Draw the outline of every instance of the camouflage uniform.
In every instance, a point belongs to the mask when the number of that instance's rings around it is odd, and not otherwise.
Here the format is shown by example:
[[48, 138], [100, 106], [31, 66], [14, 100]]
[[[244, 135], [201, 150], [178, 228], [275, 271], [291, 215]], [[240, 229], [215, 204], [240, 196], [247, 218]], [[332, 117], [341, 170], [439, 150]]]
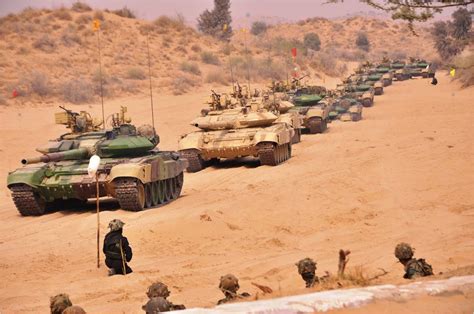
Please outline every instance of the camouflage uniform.
[[59, 294], [55, 296], [50, 298], [50, 306], [51, 314], [59, 314], [63, 313], [64, 310], [69, 307], [73, 305], [67, 294]]
[[[150, 299], [150, 301], [157, 298], [159, 299], [163, 299], [165, 300], [167, 305], [171, 311], [180, 310], [184, 310], [185, 306], [181, 304], [176, 305], [167, 300], [167, 297], [169, 297], [170, 293], [166, 284], [163, 283], [158, 281], [150, 285], [146, 294]], [[160, 301], [160, 303], [165, 303], [160, 300], [159, 300], [154, 303]]]
[[403, 277], [406, 279], [410, 279], [418, 277], [422, 277], [426, 276], [433, 275], [432, 266], [423, 259], [419, 259], [413, 258], [414, 253], [414, 249], [410, 245], [406, 243], [399, 243], [395, 249], [395, 255], [404, 266], [405, 273]]
[[[109, 222], [109, 227], [111, 231], [105, 236], [103, 247], [103, 251], [106, 257], [105, 263], [110, 270], [108, 275], [124, 274], [124, 265], [125, 267], [125, 273], [127, 274], [132, 272], [132, 269], [126, 263], [131, 261], [133, 254], [127, 238], [122, 235], [123, 227], [124, 223], [118, 219], [114, 219]], [[126, 258], [124, 262], [122, 256]]]
[[232, 301], [238, 298], [243, 298], [248, 297], [251, 295], [245, 292], [241, 294], [236, 293], [240, 288], [237, 277], [231, 274], [227, 274], [227, 275], [221, 277], [220, 281], [219, 288], [224, 294], [225, 296], [226, 297], [218, 301], [218, 305]]
[[316, 267], [316, 262], [315, 262], [310, 258], [304, 258], [297, 263], [295, 264], [298, 268], [298, 272], [306, 283], [306, 288], [309, 288], [314, 286], [314, 284], [319, 282], [319, 278], [315, 275]]
[[78, 306], [71, 306], [67, 308], [61, 313], [64, 314], [86, 314], [86, 313], [82, 307]]

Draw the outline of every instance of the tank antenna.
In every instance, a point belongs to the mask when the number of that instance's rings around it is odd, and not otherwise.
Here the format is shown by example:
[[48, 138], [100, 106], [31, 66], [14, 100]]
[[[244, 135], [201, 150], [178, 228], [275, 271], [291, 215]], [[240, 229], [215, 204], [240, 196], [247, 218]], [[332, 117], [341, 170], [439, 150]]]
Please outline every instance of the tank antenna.
[[154, 116], [153, 96], [152, 91], [152, 86], [151, 67], [150, 49], [149, 46], [149, 37], [148, 32], [146, 37], [147, 49], [148, 58], [149, 76], [150, 93], [151, 107], [152, 125], [153, 129], [155, 129]]
[[99, 58], [99, 69], [100, 89], [101, 100], [102, 114], [102, 122], [103, 128], [105, 131], [105, 116], [104, 109], [103, 88], [102, 70], [101, 61], [101, 55], [100, 34], [100, 21], [96, 18], [93, 23], [93, 28], [94, 30], [97, 34], [97, 38]]

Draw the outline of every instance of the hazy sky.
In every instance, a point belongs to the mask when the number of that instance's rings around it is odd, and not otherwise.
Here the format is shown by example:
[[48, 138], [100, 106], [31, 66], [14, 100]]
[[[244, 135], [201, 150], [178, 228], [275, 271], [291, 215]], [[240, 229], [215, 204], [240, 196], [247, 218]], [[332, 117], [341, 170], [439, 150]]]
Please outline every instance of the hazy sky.
[[[361, 3], [357, 0], [346, 0], [340, 4], [323, 4], [326, 0], [233, 0], [231, 3], [232, 14], [234, 19], [239, 19], [244, 17], [249, 13], [251, 17], [272, 16], [280, 17], [289, 20], [297, 20], [309, 17], [319, 16], [329, 18], [340, 17], [361, 12], [376, 12], [382, 14], [382, 11], [377, 11]], [[134, 11], [139, 18], [149, 19], [153, 19], [161, 15], [173, 15], [180, 13], [184, 15], [189, 22], [194, 23], [197, 17], [204, 9], [213, 7], [213, 0], [85, 0], [85, 2], [95, 8], [106, 8], [115, 9], [120, 8], [126, 5]], [[0, 0], [0, 15], [5, 15], [12, 12], [16, 12], [28, 6], [44, 8], [57, 8], [63, 5], [70, 6], [75, 0]]]

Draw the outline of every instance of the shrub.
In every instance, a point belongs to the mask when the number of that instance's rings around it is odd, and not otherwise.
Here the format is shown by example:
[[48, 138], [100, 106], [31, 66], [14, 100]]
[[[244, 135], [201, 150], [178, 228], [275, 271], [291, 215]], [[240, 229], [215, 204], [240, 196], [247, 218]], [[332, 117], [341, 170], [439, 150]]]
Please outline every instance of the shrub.
[[181, 30], [185, 28], [186, 28], [184, 17], [181, 15], [177, 15], [176, 19], [165, 15], [159, 17], [153, 22], [156, 27], [161, 28], [173, 28], [177, 30]]
[[195, 44], [194, 43], [191, 47], [191, 49], [192, 51], [197, 53], [200, 52], [201, 52], [201, 47], [199, 45]]
[[82, 14], [78, 16], [75, 21], [78, 24], [87, 24], [91, 22], [92, 21], [92, 17], [88, 14]]
[[198, 18], [198, 29], [205, 34], [209, 35], [222, 40], [228, 40], [232, 35], [232, 29], [231, 25], [232, 19], [230, 9], [230, 0], [214, 0], [214, 8], [212, 11], [206, 10], [202, 12]]
[[219, 64], [219, 59], [216, 55], [211, 52], [207, 51], [203, 51], [201, 54], [201, 61], [206, 64], [220, 65]]
[[181, 73], [176, 76], [172, 81], [171, 87], [174, 95], [181, 95], [185, 93], [191, 88], [199, 85], [199, 81], [194, 77], [186, 74], [185, 73]]
[[69, 47], [75, 44], [81, 45], [82, 41], [80, 36], [74, 31], [70, 30], [66, 30], [62, 33], [61, 38], [61, 40], [64, 45], [64, 46]]
[[72, 20], [72, 16], [71, 15], [68, 11], [68, 10], [64, 8], [61, 8], [55, 11], [54, 11], [52, 15], [57, 18], [61, 20]]
[[268, 27], [266, 23], [261, 21], [257, 21], [253, 23], [251, 27], [251, 33], [256, 36], [264, 33], [267, 31]]
[[126, 78], [136, 80], [142, 80], [146, 79], [146, 75], [144, 71], [140, 68], [136, 67], [132, 67], [128, 69], [126, 74]]
[[224, 74], [222, 70], [212, 70], [214, 71], [210, 71], [206, 76], [205, 82], [208, 83], [217, 83], [223, 85], [227, 85], [229, 81], [228, 80], [228, 79]]
[[33, 42], [33, 47], [35, 48], [49, 53], [54, 51], [56, 47], [56, 45], [55, 41], [46, 34], [44, 34], [44, 35], [37, 39]]
[[94, 12], [93, 19], [101, 20], [99, 21], [104, 21], [105, 19], [103, 12], [99, 10], [97, 10]]
[[460, 56], [454, 59], [454, 66], [456, 70], [455, 78], [459, 80], [462, 84], [462, 87], [468, 87], [474, 85], [474, 54], [471, 53], [470, 55], [463, 57]]
[[126, 6], [125, 5], [122, 9], [116, 10], [111, 11], [111, 13], [113, 13], [119, 16], [126, 18], [135, 19], [136, 17], [136, 16], [133, 11], [132, 11]]
[[7, 101], [5, 97], [4, 96], [0, 94], [0, 105], [4, 106], [7, 105]]
[[366, 34], [367, 33], [361, 32], [359, 32], [356, 39], [356, 46], [360, 49], [367, 52], [370, 50], [370, 43]]
[[304, 40], [303, 42], [305, 47], [313, 50], [318, 51], [320, 50], [321, 42], [318, 35], [315, 33], [308, 33], [304, 35]]
[[76, 12], [84, 12], [91, 11], [92, 9], [90, 6], [83, 2], [78, 1], [73, 3], [71, 9]]
[[34, 93], [40, 96], [46, 96], [51, 93], [51, 89], [49, 84], [49, 80], [47, 76], [44, 73], [37, 71], [33, 72], [32, 72], [30, 76], [27, 80], [29, 89], [32, 93]]
[[453, 30], [452, 32], [453, 36], [457, 39], [468, 39], [472, 24], [472, 19], [471, 12], [470, 12], [465, 8], [459, 8], [459, 9], [454, 12], [453, 12], [452, 16], [453, 20], [452, 25]]
[[198, 64], [197, 64], [193, 62], [188, 62], [184, 61], [180, 66], [180, 70], [184, 72], [191, 73], [195, 75], [201, 75], [201, 72], [199, 68]]
[[91, 101], [93, 97], [93, 89], [91, 83], [86, 81], [81, 78], [77, 78], [64, 82], [61, 86], [61, 91], [63, 99], [66, 101], [77, 104]]

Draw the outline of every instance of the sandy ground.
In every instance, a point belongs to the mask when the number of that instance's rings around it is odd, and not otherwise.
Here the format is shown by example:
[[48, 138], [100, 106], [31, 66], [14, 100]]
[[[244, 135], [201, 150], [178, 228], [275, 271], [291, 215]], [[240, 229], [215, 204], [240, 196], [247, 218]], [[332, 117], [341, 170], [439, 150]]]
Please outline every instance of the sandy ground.
[[[318, 274], [326, 270], [334, 273], [337, 269], [337, 251], [341, 248], [352, 250], [349, 266], [362, 265], [368, 274], [376, 274], [381, 267], [389, 272], [374, 283], [403, 283], [401, 266], [392, 255], [398, 241], [409, 241], [416, 249], [416, 255], [427, 259], [438, 273], [474, 264], [474, 174], [472, 129], [473, 117], [473, 88], [461, 90], [444, 75], [439, 75], [439, 85], [435, 87], [422, 79], [396, 83], [387, 89], [385, 95], [377, 97], [375, 107], [364, 110], [364, 120], [357, 123], [333, 122], [325, 135], [304, 136], [302, 143], [294, 147], [294, 158], [277, 167], [259, 167], [258, 162], [245, 160], [226, 162], [195, 174], [186, 174], [183, 196], [167, 206], [137, 213], [111, 209], [101, 212], [102, 236], [110, 219], [119, 218], [126, 222], [125, 232], [134, 250], [133, 275], [107, 277], [106, 267], [96, 268], [95, 217], [93, 208], [50, 213], [41, 217], [22, 217], [17, 213], [4, 184], [0, 189], [0, 313], [48, 312], [49, 296], [62, 292], [68, 293], [74, 302], [92, 313], [140, 313], [147, 286], [154, 280], [162, 280], [170, 286], [172, 302], [194, 306], [211, 306], [222, 296], [217, 287], [220, 275], [232, 272], [240, 278], [241, 291], [257, 292], [251, 281], [273, 287], [275, 296], [304, 293], [303, 282], [297, 274], [294, 262], [308, 255], [318, 261]], [[55, 107], [21, 108], [0, 107], [0, 179], [4, 183], [8, 171], [18, 166], [21, 156], [35, 155], [34, 148], [64, 131], [63, 127], [54, 125]], [[161, 149], [175, 149], [180, 135], [193, 129], [187, 124], [198, 112], [207, 96], [207, 90], [198, 94], [176, 97], [159, 95], [156, 100], [158, 130], [162, 139]], [[107, 113], [125, 103], [138, 124], [149, 120], [148, 99], [144, 96], [107, 103]], [[451, 296], [451, 302], [469, 305], [463, 296]], [[100, 107], [74, 106], [78, 110], [84, 108], [99, 114]], [[206, 213], [212, 221], [199, 219]]]

